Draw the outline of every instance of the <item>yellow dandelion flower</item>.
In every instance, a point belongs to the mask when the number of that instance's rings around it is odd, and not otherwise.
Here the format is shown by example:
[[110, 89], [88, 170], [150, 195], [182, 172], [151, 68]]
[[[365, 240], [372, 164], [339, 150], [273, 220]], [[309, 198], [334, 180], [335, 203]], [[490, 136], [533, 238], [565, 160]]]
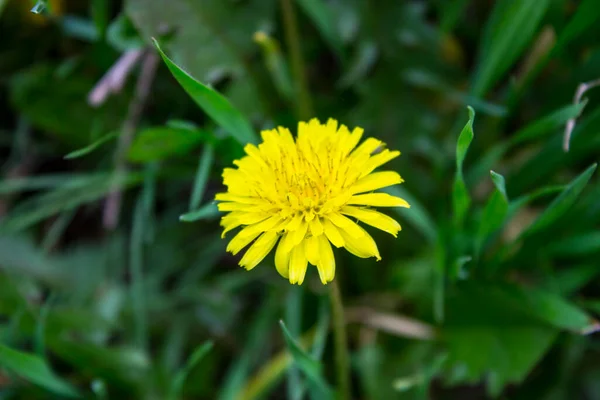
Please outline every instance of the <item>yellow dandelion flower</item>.
[[356, 127], [352, 132], [332, 119], [322, 125], [316, 118], [307, 123], [300, 121], [296, 141], [288, 129], [282, 127], [261, 132], [263, 142], [257, 146], [249, 144], [245, 147], [246, 156], [233, 162], [238, 168], [225, 168], [222, 178], [228, 192], [216, 194], [219, 210], [228, 214], [222, 217], [223, 235], [239, 227], [243, 227], [227, 245], [227, 251], [236, 254], [252, 243], [238, 264], [249, 270], [255, 267], [278, 244], [275, 253], [275, 265], [278, 272], [293, 284], [302, 284], [309, 263], [316, 266], [323, 285], [333, 280], [335, 272], [335, 261], [331, 244], [338, 248], [343, 247], [351, 253], [362, 258], [374, 257], [381, 259], [375, 240], [355, 221], [372, 226], [396, 236], [401, 227], [394, 219], [376, 211], [371, 207], [410, 207], [404, 199], [384, 193], [374, 193], [375, 190], [403, 182], [399, 174], [393, 171], [373, 172], [376, 168], [398, 156], [401, 152], [385, 149], [381, 141], [370, 137], [358, 145], [364, 130]]

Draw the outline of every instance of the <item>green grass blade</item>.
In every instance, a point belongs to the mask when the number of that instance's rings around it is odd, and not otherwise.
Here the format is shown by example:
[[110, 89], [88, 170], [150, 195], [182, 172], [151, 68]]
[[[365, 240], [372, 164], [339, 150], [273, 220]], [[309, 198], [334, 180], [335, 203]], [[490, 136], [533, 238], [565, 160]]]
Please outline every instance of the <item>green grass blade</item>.
[[246, 384], [246, 381], [251, 372], [252, 362], [263, 353], [264, 344], [268, 337], [267, 332], [270, 327], [276, 312], [279, 308], [279, 304], [273, 295], [267, 297], [260, 307], [252, 323], [243, 349], [228, 371], [220, 388], [220, 392], [216, 399], [223, 400], [236, 400], [242, 393]]
[[459, 226], [462, 222], [470, 205], [470, 197], [463, 176], [463, 163], [472, 140], [474, 136], [473, 125], [475, 114], [474, 110], [468, 106], [469, 120], [461, 132], [458, 139], [456, 149], [456, 171], [452, 194], [453, 208], [455, 221]]
[[80, 396], [76, 389], [56, 375], [52, 371], [46, 362], [41, 358], [34, 355], [16, 350], [1, 344], [0, 345], [0, 366], [31, 382], [59, 395], [72, 398], [78, 398]]
[[325, 381], [322, 374], [322, 364], [313, 358], [305, 352], [291, 335], [287, 329], [284, 322], [280, 320], [280, 325], [283, 332], [286, 344], [296, 364], [314, 386], [319, 391], [321, 399], [333, 399], [333, 393]]
[[532, 224], [529, 228], [522, 233], [522, 236], [528, 236], [547, 228], [566, 212], [574, 203], [577, 199], [590, 179], [598, 164], [593, 164], [569, 184], [564, 190], [542, 213]]
[[201, 155], [195, 179], [189, 206], [190, 211], [197, 209], [200, 205], [200, 203], [205, 192], [212, 165], [214, 162], [214, 149], [212, 145], [207, 143], [205, 146]]
[[492, 171], [490, 171], [491, 178], [494, 184], [495, 188], [487, 202], [483, 210], [479, 227], [476, 244], [476, 254], [479, 254], [482, 246], [488, 236], [498, 230], [505, 222], [508, 211], [508, 199], [506, 193], [504, 177], [503, 176]]
[[206, 356], [213, 346], [213, 342], [209, 341], [197, 347], [189, 358], [186, 364], [175, 376], [171, 384], [168, 398], [171, 400], [176, 400], [180, 398], [185, 381], [190, 373], [201, 360]]
[[510, 68], [522, 53], [535, 34], [540, 23], [550, 3], [550, 0], [523, 0], [519, 1], [507, 0], [498, 0], [492, 15], [488, 21], [486, 33], [480, 45], [477, 72], [473, 82], [473, 87], [472, 91], [475, 96], [483, 97]]
[[232, 105], [226, 98], [214, 90], [202, 84], [178, 66], [164, 53], [155, 39], [153, 39], [154, 44], [166, 65], [174, 77], [195, 102], [217, 123], [242, 145], [249, 143], [258, 143], [258, 137], [247, 119], [236, 109]]
[[64, 159], [73, 159], [82, 157], [92, 152], [98, 148], [103, 144], [117, 137], [117, 132], [113, 132], [106, 135], [95, 141], [89, 145], [81, 149], [71, 152], [64, 156]]
[[194, 211], [188, 212], [190, 213], [183, 214], [179, 217], [180, 221], [185, 222], [192, 222], [200, 220], [208, 220], [217, 218], [220, 214], [216, 204], [211, 202], [205, 205]]

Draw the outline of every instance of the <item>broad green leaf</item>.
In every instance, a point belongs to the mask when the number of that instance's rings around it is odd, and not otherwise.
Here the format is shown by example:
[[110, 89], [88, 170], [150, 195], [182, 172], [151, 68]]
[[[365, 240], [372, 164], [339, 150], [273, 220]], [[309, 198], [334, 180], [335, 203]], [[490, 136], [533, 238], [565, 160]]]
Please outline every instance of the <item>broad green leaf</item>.
[[248, 143], [257, 143], [258, 138], [247, 119], [238, 111], [236, 110], [226, 98], [214, 90], [202, 84], [174, 63], [161, 49], [157, 41], [153, 39], [154, 44], [172, 74], [184, 89], [201, 108], [216, 122], [241, 144], [244, 145]]
[[19, 351], [6, 346], [0, 343], [0, 366], [19, 376], [24, 379], [42, 387], [59, 395], [72, 398], [80, 397], [76, 389], [56, 375], [50, 368], [45, 360], [35, 355]]
[[213, 348], [213, 343], [209, 341], [197, 347], [189, 358], [185, 365], [175, 376], [171, 384], [168, 398], [171, 400], [176, 400], [181, 398], [183, 387], [188, 376], [195, 367], [206, 355]]
[[276, 11], [277, 2], [260, 0], [246, 0], [241, 2], [216, 0], [191, 1], [187, 0], [170, 0], [167, 8], [162, 0], [125, 0], [124, 11], [131, 20], [142, 38], [147, 41], [152, 37], [160, 39], [165, 36], [164, 49], [175, 63], [202, 82], [212, 84], [226, 76], [234, 78], [234, 86], [242, 81], [251, 80], [248, 60], [258, 51], [253, 41], [253, 33], [263, 30], [269, 31]]
[[89, 145], [81, 149], [71, 152], [64, 156], [64, 159], [73, 159], [81, 157], [86, 155], [92, 152], [103, 144], [117, 137], [117, 133], [113, 132], [106, 135], [95, 141]]
[[449, 363], [454, 366], [448, 378], [451, 383], [477, 382], [488, 376], [488, 390], [496, 394], [507, 384], [521, 382], [549, 349], [561, 328], [580, 333], [584, 333], [597, 324], [584, 312], [554, 293], [509, 284], [467, 280], [458, 283], [449, 295], [446, 303], [447, 311], [446, 322], [442, 331], [449, 353]]
[[174, 155], [182, 154], [190, 150], [197, 144], [207, 140], [208, 134], [201, 130], [193, 129], [195, 130], [169, 127], [166, 126], [162, 127], [154, 127], [145, 129], [138, 133], [134, 139], [129, 149], [127, 156], [130, 161], [142, 163], [161, 160]]
[[447, 318], [448, 326], [480, 325], [491, 326], [524, 326], [539, 325], [581, 333], [587, 331], [591, 326], [597, 323], [579, 308], [553, 293], [529, 287], [524, 287], [500, 282], [496, 283], [489, 283], [480, 281], [468, 280], [459, 283], [455, 292], [447, 299]]
[[538, 363], [550, 348], [559, 333], [555, 330], [544, 327], [535, 327], [525, 326], [521, 327], [507, 326], [488, 327], [484, 326], [462, 326], [448, 328], [445, 334], [449, 356], [448, 363], [461, 372], [448, 383], [455, 384], [478, 382], [483, 380], [487, 382], [487, 388], [492, 396], [498, 396], [504, 386], [508, 384], [519, 384]]
[[342, 41], [339, 32], [337, 31], [336, 16], [330, 8], [328, 8], [327, 2], [323, 0], [295, 0], [298, 4], [313, 22], [325, 40], [332, 49], [340, 61], [344, 62], [344, 51]]
[[492, 171], [490, 171], [491, 178], [494, 184], [495, 188], [484, 207], [480, 222], [476, 245], [476, 252], [478, 253], [488, 236], [496, 231], [504, 224], [508, 211], [508, 199], [506, 193], [504, 177], [503, 176]]
[[187, 222], [193, 222], [198, 220], [211, 219], [217, 218], [220, 214], [217, 207], [215, 203], [211, 202], [201, 207], [197, 210], [189, 212], [190, 213], [183, 214], [179, 217], [180, 221]]
[[549, 227], [570, 208], [577, 199], [590, 179], [598, 164], [594, 164], [572, 181], [564, 190], [541, 214], [522, 234], [524, 236], [531, 235]]
[[333, 393], [323, 378], [322, 367], [321, 363], [316, 360], [306, 353], [288, 331], [283, 321], [280, 321], [280, 325], [283, 332], [286, 344], [296, 364], [309, 380], [316, 388], [319, 391], [321, 399], [333, 399]]
[[455, 221], [459, 224], [461, 224], [470, 205], [470, 197], [464, 181], [463, 172], [463, 163], [470, 144], [474, 136], [473, 129], [473, 125], [475, 114], [474, 110], [470, 107], [468, 107], [469, 115], [469, 120], [461, 132], [458, 139], [456, 149], [456, 171], [452, 195], [454, 215]]
[[483, 97], [510, 68], [515, 63], [535, 34], [542, 19], [550, 3], [550, 0], [523, 0], [519, 1], [507, 0], [498, 0], [486, 25], [486, 31], [480, 43], [476, 74], [473, 82], [472, 91], [475, 96]]

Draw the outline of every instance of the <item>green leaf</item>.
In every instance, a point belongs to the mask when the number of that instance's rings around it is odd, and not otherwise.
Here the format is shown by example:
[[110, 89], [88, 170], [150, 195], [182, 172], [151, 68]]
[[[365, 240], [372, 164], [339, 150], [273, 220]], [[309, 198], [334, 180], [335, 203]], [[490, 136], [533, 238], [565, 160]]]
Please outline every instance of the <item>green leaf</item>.
[[508, 284], [469, 280], [459, 282], [446, 300], [447, 316], [442, 333], [448, 348], [450, 364], [454, 366], [449, 377], [450, 383], [472, 383], [488, 377], [488, 390], [497, 395], [505, 384], [521, 382], [549, 349], [560, 329], [584, 333], [597, 324], [584, 312], [559, 296], [550, 292]]
[[594, 164], [572, 181], [564, 190], [538, 217], [522, 234], [522, 236], [528, 236], [545, 229], [549, 227], [571, 207], [577, 199], [590, 179], [598, 164]]
[[596, 231], [594, 231], [566, 237], [565, 239], [555, 241], [549, 248], [552, 254], [567, 257], [573, 257], [591, 255], [600, 252], [600, 232]]
[[480, 157], [470, 169], [467, 175], [467, 182], [478, 182], [505, 154], [509, 150], [515, 146], [531, 140], [539, 140], [546, 137], [551, 134], [557, 134], [557, 130], [563, 128], [569, 119], [576, 118], [581, 114], [587, 102], [585, 101], [575, 105], [569, 105], [556, 110], [532, 122], [514, 133], [508, 141], [500, 143], [492, 147], [481, 157]]
[[163, 126], [165, 127], [153, 127], [145, 129], [137, 134], [130, 147], [127, 156], [130, 161], [142, 163], [161, 160], [174, 155], [183, 154], [191, 149], [197, 144], [207, 140], [208, 134], [202, 130], [178, 128]]
[[197, 347], [189, 358], [186, 364], [175, 376], [171, 384], [168, 398], [172, 400], [178, 400], [181, 396], [185, 381], [190, 373], [195, 367], [206, 355], [213, 348], [213, 344], [210, 340]]
[[[253, 42], [253, 34], [258, 31], [270, 29], [276, 9], [277, 2], [260, 0], [229, 1], [215, 0], [190, 1], [186, 0], [169, 0], [169, 7], [161, 0], [126, 0], [124, 6], [125, 12], [145, 40], [155, 37], [164, 44], [164, 49], [177, 64], [201, 81], [212, 84], [226, 76], [230, 76], [235, 79], [234, 85], [248, 80], [246, 60], [251, 59], [258, 49]], [[165, 43], [160, 39], [165, 37]]]
[[454, 366], [461, 376], [454, 377], [450, 384], [472, 383], [487, 379], [488, 390], [492, 396], [498, 396], [505, 384], [518, 384], [526, 377], [552, 345], [557, 336], [557, 331], [542, 327], [509, 327], [504, 326], [491, 327], [472, 326], [468, 327], [453, 327], [448, 329], [445, 334], [447, 342], [449, 358], [447, 363]]
[[296, 364], [320, 393], [320, 399], [333, 399], [333, 393], [323, 378], [321, 362], [320, 363], [305, 352], [291, 335], [287, 329], [284, 322], [280, 321], [280, 325], [283, 332], [287, 347], [291, 354]]
[[197, 210], [184, 214], [179, 217], [180, 221], [187, 222], [193, 222], [199, 220], [205, 220], [217, 218], [220, 214], [216, 204], [211, 202], [201, 207]]
[[569, 119], [577, 118], [581, 113], [588, 101], [583, 101], [577, 104], [565, 106], [541, 118], [536, 120], [518, 131], [512, 136], [509, 142], [511, 147], [526, 141], [543, 138], [548, 134], [555, 133], [558, 128], [563, 128]]
[[86, 155], [92, 152], [103, 144], [117, 137], [117, 133], [113, 132], [106, 135], [95, 141], [89, 145], [83, 148], [69, 153], [62, 158], [66, 159], [73, 159], [81, 157]]
[[37, 356], [27, 353], [15, 350], [0, 343], [0, 366], [31, 382], [59, 395], [74, 398], [80, 396], [76, 389], [56, 375], [54, 373], [43, 359]]
[[216, 122], [241, 144], [252, 143], [258, 143], [258, 138], [250, 124], [242, 114], [234, 108], [228, 100], [223, 96], [209, 87], [202, 84], [174, 63], [161, 49], [157, 41], [153, 39], [154, 44], [172, 74], [184, 89], [201, 108]]
[[473, 125], [475, 114], [474, 110], [470, 107], [468, 107], [469, 119], [459, 136], [456, 149], [456, 171], [452, 195], [454, 215], [455, 221], [459, 224], [461, 224], [470, 205], [470, 197], [464, 181], [463, 172], [463, 163], [470, 144], [474, 136]]
[[501, 227], [505, 222], [508, 211], [508, 199], [506, 193], [504, 177], [503, 176], [492, 171], [490, 171], [491, 178], [494, 184], [495, 189], [488, 200], [483, 210], [478, 232], [476, 246], [476, 254], [480, 252], [481, 247], [489, 235], [493, 233]]
[[210, 172], [210, 170], [214, 162], [214, 149], [211, 144], [207, 143], [204, 147], [203, 151], [200, 157], [200, 161], [198, 167], [195, 178], [189, 205], [190, 210], [194, 210], [198, 208], [204, 195]]
[[486, 24], [486, 30], [480, 44], [477, 71], [473, 83], [472, 93], [482, 98], [510, 68], [515, 63], [535, 34], [542, 19], [550, 3], [550, 0], [523, 0], [519, 1], [507, 0], [498, 0], [490, 17]]

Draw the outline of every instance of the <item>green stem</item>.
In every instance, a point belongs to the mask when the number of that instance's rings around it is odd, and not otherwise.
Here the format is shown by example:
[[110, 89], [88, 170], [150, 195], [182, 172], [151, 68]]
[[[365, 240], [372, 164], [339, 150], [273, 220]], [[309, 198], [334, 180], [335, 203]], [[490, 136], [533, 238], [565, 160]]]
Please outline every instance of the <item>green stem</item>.
[[348, 400], [351, 398], [350, 393], [350, 382], [349, 359], [347, 344], [347, 338], [343, 304], [337, 280], [333, 280], [330, 284], [330, 296], [332, 311], [332, 316], [334, 335], [335, 357], [337, 380], [337, 387], [338, 399], [343, 400]]
[[289, 53], [290, 64], [294, 83], [296, 87], [297, 101], [297, 112], [299, 119], [306, 120], [313, 116], [313, 112], [306, 74], [305, 64], [300, 45], [300, 40], [293, 2], [292, 0], [281, 0], [281, 6], [286, 42]]

